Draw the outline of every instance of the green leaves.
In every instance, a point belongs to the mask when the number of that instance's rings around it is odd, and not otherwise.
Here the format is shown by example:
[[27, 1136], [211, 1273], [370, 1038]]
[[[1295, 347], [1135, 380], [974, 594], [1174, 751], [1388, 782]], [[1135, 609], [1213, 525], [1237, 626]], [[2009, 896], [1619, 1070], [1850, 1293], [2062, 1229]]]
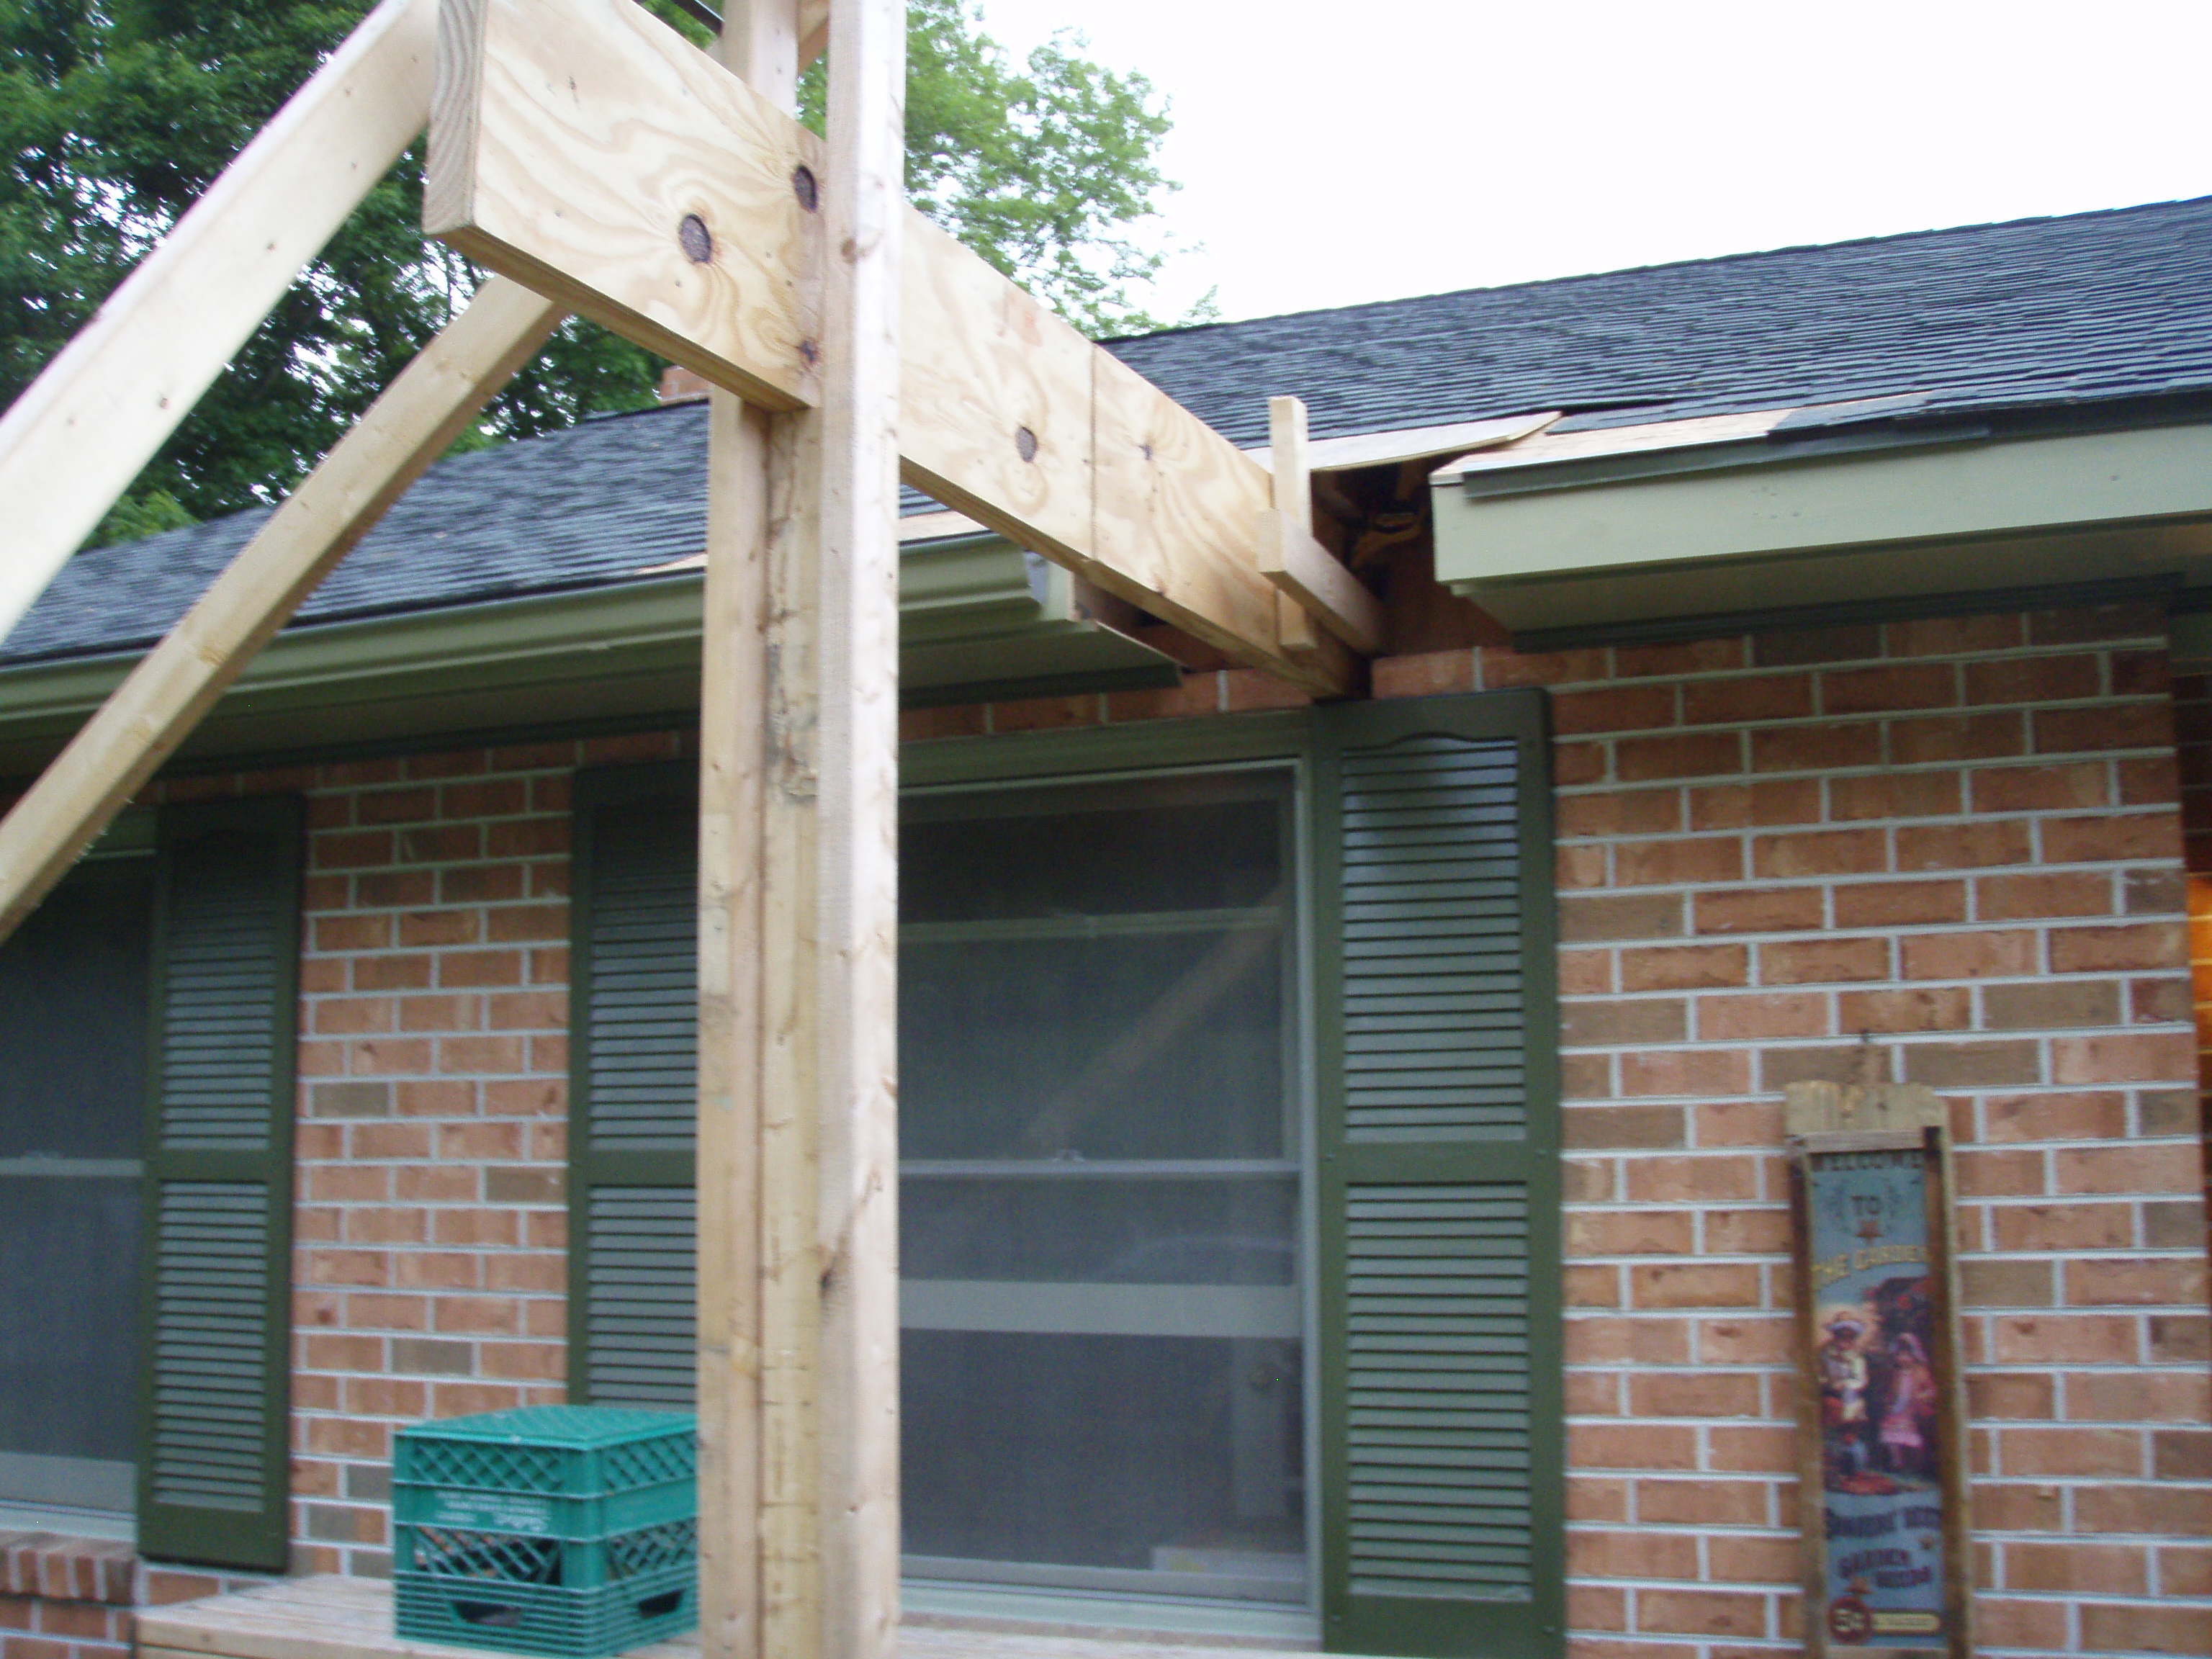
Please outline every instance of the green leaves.
[[[1149, 82], [1139, 73], [1116, 74], [1082, 57], [1083, 38], [1062, 30], [1018, 69], [963, 0], [910, 0], [906, 125], [908, 194], [920, 210], [1078, 327], [1094, 336], [1139, 332], [1167, 325], [1142, 309], [1139, 296], [1163, 269], [1166, 255], [1131, 234], [1133, 226], [1160, 216], [1157, 198], [1174, 188], [1156, 166], [1155, 154], [1173, 124]], [[826, 76], [819, 64], [801, 81], [802, 118], [820, 131]], [[1212, 307], [1204, 303], [1186, 322], [1207, 320]]]
[[[0, 404], [10, 403], [368, 9], [370, 0], [0, 0]], [[1114, 73], [1081, 57], [1081, 39], [1061, 33], [1018, 68], [979, 29], [965, 0], [913, 0], [910, 9], [907, 185], [922, 210], [1088, 333], [1133, 332], [1160, 326], [1137, 299], [1164, 264], [1163, 253], [1133, 234], [1169, 189], [1154, 161], [1170, 118], [1142, 75]], [[121, 538], [281, 500], [467, 300], [483, 273], [420, 234], [421, 155], [410, 150], [315, 259], [105, 521], [94, 542]], [[649, 404], [662, 361], [591, 324], [571, 320], [494, 402], [461, 448], [565, 428], [588, 415]], [[644, 3], [697, 43], [705, 34], [669, 0]], [[823, 76], [818, 64], [801, 86], [806, 110], [818, 131]]]

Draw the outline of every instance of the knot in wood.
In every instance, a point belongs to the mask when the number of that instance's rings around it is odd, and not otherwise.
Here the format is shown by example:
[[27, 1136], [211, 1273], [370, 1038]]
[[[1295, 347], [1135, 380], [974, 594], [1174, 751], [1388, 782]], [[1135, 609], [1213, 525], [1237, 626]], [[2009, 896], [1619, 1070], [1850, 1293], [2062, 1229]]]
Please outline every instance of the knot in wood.
[[1025, 463], [1033, 463], [1038, 452], [1038, 440], [1031, 428], [1023, 425], [1018, 428], [1014, 435], [1017, 452], [1021, 460]]
[[817, 179], [809, 167], [802, 163], [796, 167], [792, 176], [792, 182], [796, 199], [805, 211], [812, 213], [817, 210], [819, 198]]
[[689, 214], [680, 221], [678, 234], [679, 244], [687, 258], [695, 264], [706, 264], [712, 262], [714, 251], [712, 236], [703, 219], [695, 214]]

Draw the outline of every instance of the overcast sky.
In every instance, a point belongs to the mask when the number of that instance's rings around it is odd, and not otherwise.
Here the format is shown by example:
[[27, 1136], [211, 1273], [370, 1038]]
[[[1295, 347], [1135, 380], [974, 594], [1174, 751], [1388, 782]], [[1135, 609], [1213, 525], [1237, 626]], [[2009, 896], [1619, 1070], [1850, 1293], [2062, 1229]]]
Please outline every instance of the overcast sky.
[[1155, 309], [1167, 315], [1211, 286], [1232, 319], [1761, 249], [2212, 194], [2212, 0], [2057, 6], [2048, 0], [983, 0], [986, 31], [1020, 53], [1060, 26], [1080, 28], [1100, 63], [1143, 71], [1174, 104], [1164, 167], [1185, 187], [1168, 202], [1169, 230], [1206, 252], [1177, 258]]

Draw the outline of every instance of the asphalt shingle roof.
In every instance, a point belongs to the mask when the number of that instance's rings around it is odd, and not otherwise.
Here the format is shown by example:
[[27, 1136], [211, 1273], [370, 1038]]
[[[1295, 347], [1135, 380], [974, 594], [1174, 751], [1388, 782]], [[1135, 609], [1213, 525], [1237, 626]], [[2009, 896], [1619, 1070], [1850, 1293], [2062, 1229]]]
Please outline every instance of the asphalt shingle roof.
[[1627, 424], [1911, 393], [1929, 394], [1921, 408], [1965, 410], [2161, 396], [2212, 388], [2212, 197], [2185, 202], [1777, 251], [1185, 330], [1112, 343], [1117, 355], [1241, 444], [1265, 441], [1267, 396], [1291, 391], [1306, 399], [1316, 437], [1558, 409], [1577, 410], [1560, 428]]
[[[2021, 410], [2212, 392], [2212, 197], [2197, 200], [1747, 255], [1188, 329], [1109, 343], [1111, 350], [1242, 445], [1265, 441], [1267, 397], [1292, 392], [1308, 402], [1316, 437], [1385, 430], [1552, 409], [1571, 411], [1562, 428], [1617, 425], [1867, 398], [1912, 397], [1917, 415]], [[607, 583], [696, 551], [702, 538], [705, 408], [696, 404], [588, 422], [570, 431], [443, 462], [417, 484], [301, 611], [305, 623]], [[267, 516], [257, 512], [76, 556], [0, 647], [0, 663], [121, 649], [156, 639]]]

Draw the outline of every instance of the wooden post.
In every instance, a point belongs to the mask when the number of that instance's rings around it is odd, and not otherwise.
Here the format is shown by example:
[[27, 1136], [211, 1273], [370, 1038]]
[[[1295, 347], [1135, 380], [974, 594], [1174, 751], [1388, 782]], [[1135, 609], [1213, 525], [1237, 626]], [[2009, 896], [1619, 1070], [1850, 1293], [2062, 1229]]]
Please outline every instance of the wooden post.
[[[777, 1068], [799, 950], [787, 902], [765, 903], [771, 877], [782, 900], [805, 876], [789, 869], [789, 849], [811, 839], [811, 766], [764, 738], [767, 714], [805, 663], [805, 607], [788, 609], [799, 456], [814, 415], [775, 416], [719, 387], [711, 393], [701, 723], [699, 1107], [697, 1160], [701, 1613], [702, 1659], [811, 1658], [818, 1648], [805, 1615], [816, 1585], [811, 1442], [815, 1310], [811, 1142], [791, 1135], [793, 1079]], [[727, 7], [714, 56], [779, 111], [795, 110], [799, 20], [795, 0], [739, 0]], [[777, 1198], [804, 1200], [796, 1220], [781, 1214]]]
[[899, 442], [906, 19], [904, 0], [836, 0], [830, 20], [823, 352], [820, 673], [821, 880], [820, 1024], [823, 1652], [838, 1659], [896, 1659], [900, 1551], [896, 994]]
[[754, 726], [763, 701], [769, 416], [720, 390], [710, 396], [708, 511], [702, 619], [699, 858], [698, 1106], [696, 1139], [700, 1613], [702, 1659], [757, 1659], [760, 1649], [761, 1361], [762, 877], [763, 772]]
[[6, 938], [217, 701], [325, 575], [437, 459], [561, 321], [565, 310], [504, 277], [491, 278], [469, 307], [415, 359], [97, 711], [0, 823], [0, 940]]
[[[774, 416], [716, 392], [711, 414], [709, 546], [702, 735], [700, 1189], [702, 1639], [708, 1659], [888, 1659], [896, 1651], [898, 1572], [895, 1065], [897, 256], [902, 165], [903, 11], [891, 0], [851, 0], [835, 13], [830, 156], [815, 190], [832, 255], [823, 286], [822, 406]], [[793, 107], [804, 19], [792, 0], [752, 0], [728, 10], [719, 56], [770, 103]]]

